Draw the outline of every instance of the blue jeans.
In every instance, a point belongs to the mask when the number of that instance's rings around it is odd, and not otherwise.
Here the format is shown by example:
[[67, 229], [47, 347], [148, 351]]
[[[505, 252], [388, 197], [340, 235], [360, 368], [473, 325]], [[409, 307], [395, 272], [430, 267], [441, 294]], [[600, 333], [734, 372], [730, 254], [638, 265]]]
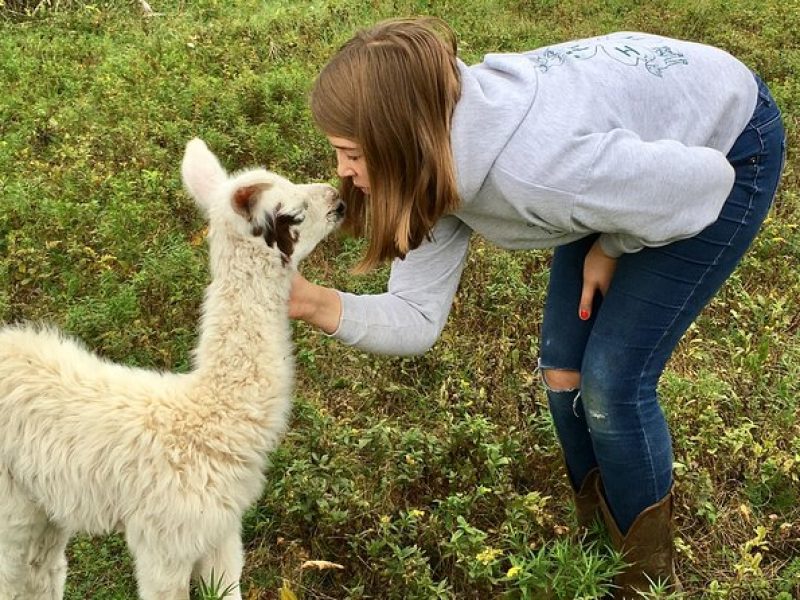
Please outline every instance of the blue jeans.
[[580, 372], [580, 390], [548, 390], [548, 401], [573, 488], [578, 489], [588, 471], [599, 466], [608, 505], [621, 531], [625, 533], [642, 510], [662, 499], [671, 489], [673, 456], [669, 430], [657, 397], [657, 385], [666, 363], [682, 335], [730, 275], [756, 235], [772, 204], [785, 158], [785, 136], [779, 110], [762, 80], [758, 79], [759, 97], [752, 119], [727, 155], [736, 173], [735, 184], [716, 221], [694, 237], [621, 257], [605, 298], [597, 297], [590, 321], [581, 321], [578, 316], [584, 258], [597, 236], [591, 236], [555, 249], [541, 335], [540, 369], [546, 370], [568, 370]]

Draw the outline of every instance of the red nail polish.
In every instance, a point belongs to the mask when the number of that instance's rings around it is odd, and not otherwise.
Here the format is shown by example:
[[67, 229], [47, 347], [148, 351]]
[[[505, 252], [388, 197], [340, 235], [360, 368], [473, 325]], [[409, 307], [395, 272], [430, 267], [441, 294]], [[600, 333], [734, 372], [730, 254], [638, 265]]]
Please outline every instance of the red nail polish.
[[580, 310], [579, 315], [580, 319], [585, 321], [589, 319], [589, 312], [586, 310]]

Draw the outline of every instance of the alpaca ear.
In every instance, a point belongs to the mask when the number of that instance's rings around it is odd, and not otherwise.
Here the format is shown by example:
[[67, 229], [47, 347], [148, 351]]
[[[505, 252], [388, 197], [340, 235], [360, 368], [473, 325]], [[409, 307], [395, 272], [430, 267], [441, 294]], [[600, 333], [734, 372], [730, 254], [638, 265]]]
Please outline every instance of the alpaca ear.
[[237, 188], [234, 192], [232, 198], [232, 206], [235, 211], [244, 217], [250, 222], [253, 218], [253, 210], [258, 200], [260, 193], [267, 190], [271, 187], [270, 183], [263, 182]]
[[187, 143], [181, 169], [183, 181], [186, 188], [199, 205], [206, 210], [210, 207], [215, 194], [227, 180], [227, 174], [216, 157], [208, 148], [204, 142], [198, 138], [194, 138]]

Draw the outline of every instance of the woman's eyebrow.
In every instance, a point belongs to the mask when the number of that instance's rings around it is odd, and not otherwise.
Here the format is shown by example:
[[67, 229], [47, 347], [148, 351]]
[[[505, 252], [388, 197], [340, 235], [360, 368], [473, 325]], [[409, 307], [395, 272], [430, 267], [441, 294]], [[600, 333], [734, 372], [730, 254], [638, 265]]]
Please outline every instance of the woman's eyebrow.
[[335, 145], [331, 145], [335, 148], [341, 150], [360, 150], [359, 146], [349, 146]]

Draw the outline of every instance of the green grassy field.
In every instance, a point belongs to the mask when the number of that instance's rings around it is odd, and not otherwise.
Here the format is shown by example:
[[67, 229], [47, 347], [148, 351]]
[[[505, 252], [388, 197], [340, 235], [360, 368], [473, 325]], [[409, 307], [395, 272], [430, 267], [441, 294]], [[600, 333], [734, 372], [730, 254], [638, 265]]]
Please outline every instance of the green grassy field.
[[[262, 163], [290, 178], [333, 181], [333, 155], [310, 121], [306, 95], [317, 69], [355, 29], [390, 15], [433, 14], [447, 18], [459, 36], [462, 57], [469, 63], [489, 52], [518, 50], [614, 30], [643, 30], [715, 44], [737, 55], [765, 77], [785, 113], [790, 149], [783, 186], [773, 213], [740, 269], [688, 333], [668, 367], [660, 389], [675, 441], [680, 574], [690, 598], [787, 600], [800, 597], [800, 309], [800, 207], [797, 152], [800, 120], [800, 3], [796, 0], [668, 0], [664, 2], [559, 0], [451, 0], [150, 1], [157, 16], [145, 18], [137, 1], [75, 2], [0, 0], [0, 323], [27, 320], [54, 322], [105, 356], [130, 365], [187, 370], [206, 273], [203, 222], [181, 187], [178, 168], [186, 140], [202, 136], [230, 169]], [[419, 358], [372, 357], [341, 345], [300, 324], [296, 326], [299, 385], [291, 431], [273, 458], [264, 495], [243, 521], [247, 548], [244, 597], [309, 599], [594, 598], [607, 588], [619, 562], [604, 543], [588, 544], [575, 534], [568, 491], [543, 394], [534, 372], [550, 252], [502, 252], [476, 239], [450, 321], [434, 350]], [[70, 546], [69, 600], [135, 598], [131, 561], [120, 537], [76, 539]], [[303, 267], [307, 277], [353, 291], [380, 290], [386, 270], [359, 278], [349, 274], [363, 246], [355, 240], [329, 239]], [[302, 569], [305, 560], [333, 560], [344, 569]]]

